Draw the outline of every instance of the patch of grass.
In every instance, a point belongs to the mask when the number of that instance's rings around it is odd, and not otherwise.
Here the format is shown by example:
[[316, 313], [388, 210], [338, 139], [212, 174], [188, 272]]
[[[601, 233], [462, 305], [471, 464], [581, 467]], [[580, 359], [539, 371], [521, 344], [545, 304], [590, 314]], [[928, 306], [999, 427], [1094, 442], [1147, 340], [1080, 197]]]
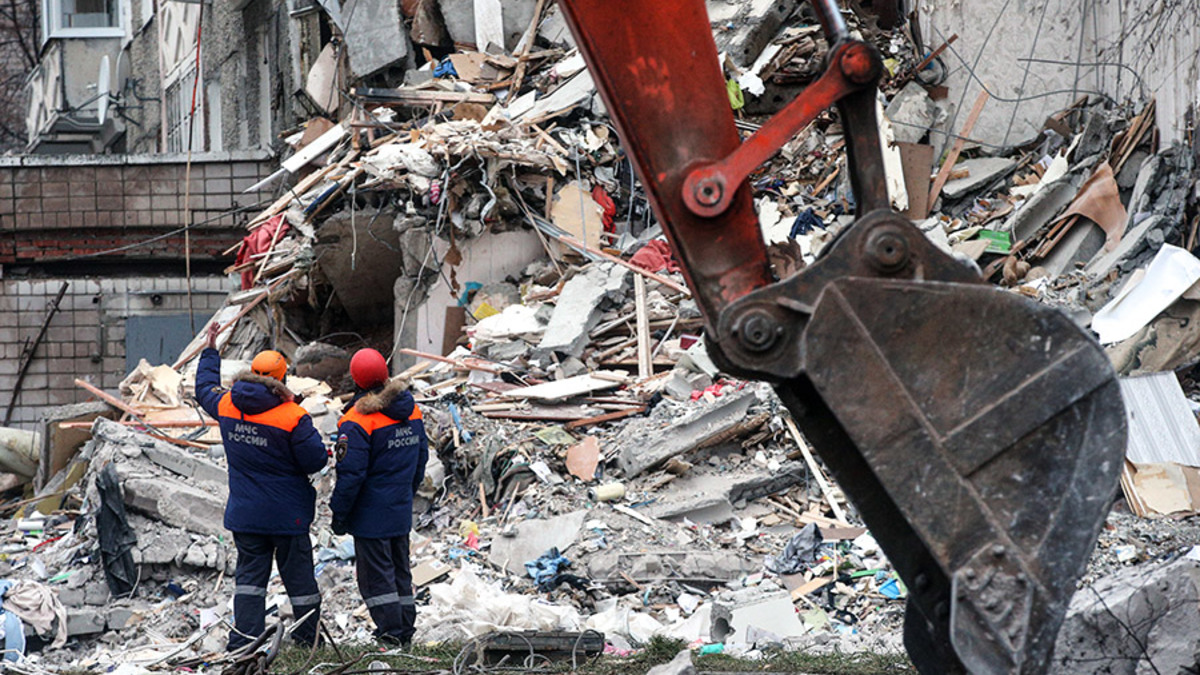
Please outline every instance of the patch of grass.
[[915, 668], [905, 654], [847, 653], [813, 654], [802, 652], [785, 652], [779, 651], [759, 660], [748, 660], [719, 655], [693, 656], [693, 662], [699, 671], [740, 672], [750, 671], [808, 673], [815, 675], [885, 675], [916, 674]]
[[[807, 675], [902, 675], [915, 674], [916, 670], [904, 654], [815, 654], [780, 651], [769, 652], [765, 658], [757, 660], [740, 659], [721, 654], [701, 656], [693, 653], [693, 663], [700, 672], [750, 672], [803, 673]], [[362, 658], [351, 670], [365, 670], [371, 661], [381, 661], [394, 668], [409, 672], [450, 671], [462, 647], [462, 643], [444, 643], [437, 645], [418, 645], [397, 656], [379, 655], [386, 649], [375, 645], [341, 646], [341, 653], [346, 660]], [[629, 673], [643, 673], [654, 666], [668, 662], [687, 646], [684, 642], [655, 636], [640, 652], [626, 657], [606, 656], [579, 662], [579, 675], [625, 675]], [[325, 647], [313, 654], [308, 650], [295, 647], [286, 647], [272, 666], [271, 672], [278, 675], [304, 673], [318, 663], [342, 663], [333, 649]], [[571, 673], [570, 659], [546, 665], [539, 673]]]
[[[381, 661], [394, 668], [412, 672], [450, 670], [462, 644], [445, 644], [415, 645], [408, 649], [401, 655], [381, 655], [390, 648], [377, 644], [339, 645], [340, 654], [331, 647], [323, 646], [315, 651], [293, 645], [285, 646], [271, 667], [271, 672], [276, 674], [305, 673], [318, 663], [339, 664], [360, 659], [360, 663], [351, 670], [365, 670], [371, 661]], [[324, 672], [333, 669], [325, 667]]]

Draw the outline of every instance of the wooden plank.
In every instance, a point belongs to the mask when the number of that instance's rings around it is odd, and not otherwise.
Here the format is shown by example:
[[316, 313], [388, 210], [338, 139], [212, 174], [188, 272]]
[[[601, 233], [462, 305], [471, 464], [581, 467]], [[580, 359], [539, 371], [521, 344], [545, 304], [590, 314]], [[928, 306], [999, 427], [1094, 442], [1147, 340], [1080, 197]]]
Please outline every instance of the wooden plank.
[[305, 216], [304, 222], [308, 223], [311, 222], [335, 201], [359, 176], [365, 172], [365, 169], [360, 165], [338, 180], [336, 189], [331, 193], [324, 197], [316, 207]]
[[467, 325], [467, 318], [466, 307], [456, 306], [446, 307], [443, 322], [443, 338], [442, 353], [449, 353], [453, 351], [458, 343], [458, 339], [462, 336], [464, 327]]
[[654, 527], [654, 521], [629, 507], [619, 504], [614, 504], [612, 509], [629, 516], [649, 526]]
[[898, 89], [902, 87], [935, 59], [946, 49], [958, 39], [958, 34], [954, 33], [944, 42], [930, 53], [894, 83], [893, 86]]
[[839, 174], [840, 170], [840, 166], [835, 166], [834, 170], [814, 187], [812, 194], [815, 197], [821, 194], [833, 181]]
[[514, 97], [518, 94], [528, 66], [531, 48], [536, 40], [537, 32], [546, 0], [537, 0], [531, 22], [523, 38], [523, 43], [518, 58], [518, 62], [512, 80], [511, 93]]
[[262, 277], [264, 271], [284, 230], [287, 229], [284, 222], [279, 222], [273, 231], [271, 240], [267, 249], [262, 256], [253, 280], [253, 284], [257, 284]]
[[482, 509], [482, 517], [485, 519], [490, 516], [490, 508], [487, 502], [486, 490], [482, 481], [478, 483], [479, 491], [479, 498]]
[[293, 174], [320, 155], [328, 151], [346, 135], [347, 129], [345, 125], [339, 124], [324, 133], [281, 163], [281, 167]]
[[322, 180], [330, 173], [347, 162], [352, 157], [356, 156], [357, 152], [353, 152], [337, 164], [329, 165], [310, 174], [288, 190], [265, 210], [247, 224], [247, 229], [252, 230], [264, 223], [290, 205], [298, 196], [302, 195]]
[[451, 364], [461, 369], [472, 370], [477, 370], [497, 374], [501, 373], [503, 369], [478, 358], [470, 357], [459, 359], [454, 359], [408, 348], [405, 348], [398, 351], [402, 354], [414, 356], [428, 360]]
[[[169, 428], [188, 428], [211, 427], [219, 426], [219, 422], [215, 420], [193, 421], [168, 420], [154, 423], [154, 427], [162, 429]], [[78, 421], [76, 422], [60, 422], [55, 425], [62, 429], [90, 429], [94, 423], [93, 421]], [[122, 421], [118, 423], [124, 426], [146, 426], [145, 423], [137, 421]]]
[[834, 582], [834, 578], [830, 575], [825, 577], [818, 577], [811, 580], [791, 591], [791, 598], [794, 603], [801, 598], [819, 590]]
[[469, 386], [477, 388], [489, 393], [496, 394], [503, 394], [514, 389], [518, 389], [523, 386], [502, 381], [493, 381], [491, 382], [479, 382], [469, 383]]
[[[222, 326], [218, 331], [218, 336], [235, 325], [243, 317], [270, 295], [273, 290], [299, 272], [299, 270], [293, 270], [276, 279], [267, 286], [265, 291], [244, 306], [232, 320]], [[207, 345], [203, 342], [186, 355], [177, 360], [171, 367], [177, 371], [185, 364], [200, 353]]]
[[129, 414], [134, 417], [142, 419], [142, 412], [130, 406], [121, 400], [85, 381], [80, 379], [75, 379], [74, 384], [79, 387], [84, 389], [98, 398], [112, 406]]
[[564, 427], [569, 430], [606, 422], [645, 412], [645, 406], [640, 406], [635, 408], [630, 408], [569, 422]]
[[928, 203], [930, 207], [936, 202], [966, 142], [968, 136], [977, 122], [990, 95], [986, 89], [980, 92], [968, 117], [936, 177], [929, 194]]
[[1115, 161], [1112, 165], [1114, 174], [1119, 173], [1133, 152], [1141, 143], [1147, 131], [1153, 128], [1153, 123], [1155, 119], [1156, 99], [1151, 99], [1141, 114], [1136, 118], [1122, 141], [1119, 157], [1114, 157]]
[[636, 337], [632, 337], [621, 341], [617, 344], [600, 352], [592, 355], [597, 361], [603, 361], [634, 345], [638, 341]]
[[823, 540], [830, 541], [854, 540], [868, 531], [866, 527], [851, 527], [847, 528], [832, 526], [828, 527], [819, 527]]
[[833, 494], [832, 489], [800, 433], [790, 416], [783, 419], [790, 433], [800, 449], [805, 461], [817, 482], [823, 495], [830, 506], [832, 512], [837, 520], [846, 522], [846, 515]]
[[412, 379], [426, 370], [432, 367], [433, 363], [426, 360], [422, 360], [411, 366], [397, 376], [397, 378], [404, 379]]
[[569, 422], [594, 417], [600, 409], [583, 406], [548, 406], [530, 405], [529, 407], [510, 411], [498, 411], [481, 413], [482, 416], [493, 419], [505, 419], [519, 421], [546, 421]]
[[435, 103], [471, 103], [490, 104], [495, 102], [496, 97], [491, 94], [437, 90], [369, 88], [360, 87], [354, 90], [355, 95], [375, 103], [409, 105], [427, 105]]
[[902, 214], [911, 220], [922, 220], [928, 217], [929, 211], [928, 197], [930, 188], [930, 173], [934, 160], [933, 156], [934, 150], [933, 146], [914, 143], [899, 142], [895, 144], [900, 152], [909, 206]]
[[619, 373], [612, 377], [601, 377], [604, 371], [597, 372], [511, 390], [503, 394], [504, 398], [511, 399], [536, 399], [544, 401], [558, 401], [600, 390], [615, 388], [621, 385], [626, 379], [624, 374]]
[[645, 281], [641, 275], [634, 275], [634, 281], [637, 335], [637, 354], [639, 379], [645, 379], [654, 374], [650, 350], [650, 333]]
[[581, 251], [587, 252], [631, 270], [645, 277], [683, 294], [690, 296], [690, 291], [687, 287], [661, 275], [640, 268], [618, 257], [588, 246], [576, 238], [566, 235], [552, 235], [553, 238]]

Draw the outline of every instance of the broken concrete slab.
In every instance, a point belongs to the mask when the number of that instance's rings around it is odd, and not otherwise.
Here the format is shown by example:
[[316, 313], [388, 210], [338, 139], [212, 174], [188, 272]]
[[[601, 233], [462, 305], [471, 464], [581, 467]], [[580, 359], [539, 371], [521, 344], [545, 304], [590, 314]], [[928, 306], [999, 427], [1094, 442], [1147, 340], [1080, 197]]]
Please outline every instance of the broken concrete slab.
[[525, 563], [536, 559], [552, 548], [564, 550], [575, 541], [582, 527], [588, 511], [580, 510], [547, 519], [527, 520], [514, 526], [514, 536], [504, 536], [493, 539], [488, 558], [490, 562], [504, 567], [510, 572], [520, 577], [526, 576]]
[[359, 77], [367, 77], [399, 61], [411, 59], [413, 52], [408, 34], [397, 2], [393, 0], [347, 0], [340, 14], [349, 23], [343, 28], [351, 70]]
[[718, 474], [686, 475], [673, 481], [670, 486], [660, 491], [655, 502], [645, 508], [646, 515], [661, 519], [672, 519], [686, 517], [695, 522], [709, 521], [703, 516], [721, 513], [725, 506], [731, 507], [741, 501], [751, 501], [778, 492], [798, 483], [802, 480], [806, 470], [801, 462], [787, 462], [777, 471], [757, 467]]
[[511, 340], [507, 341], [494, 343], [483, 347], [484, 355], [490, 360], [502, 363], [507, 363], [524, 357], [530, 352], [530, 346], [522, 340]]
[[91, 436], [91, 432], [88, 428], [66, 429], [60, 427], [61, 422], [90, 422], [99, 417], [115, 418], [122, 413], [103, 401], [93, 401], [48, 408], [42, 415], [38, 423], [41, 441], [40, 456], [34, 482], [34, 490], [41, 491], [52, 478], [67, 465], [80, 448]]
[[621, 386], [627, 379], [624, 373], [619, 371], [595, 371], [588, 374], [574, 376], [563, 379], [510, 390], [503, 393], [503, 398], [518, 399], [532, 399], [549, 402], [563, 400], [585, 394]]
[[124, 500], [127, 505], [169, 525], [197, 533], [228, 537], [228, 533], [223, 526], [225, 494], [216, 495], [179, 481], [160, 478], [138, 477], [132, 471], [118, 467], [124, 489]]
[[571, 356], [580, 356], [589, 339], [589, 332], [599, 322], [602, 303], [607, 299], [618, 302], [624, 299], [626, 287], [630, 284], [631, 273], [629, 269], [610, 263], [592, 265], [566, 282], [559, 295], [552, 315], [536, 351], [542, 355], [554, 352]]
[[139, 523], [139, 519], [131, 516], [130, 521], [131, 525], [138, 534], [138, 542], [133, 550], [134, 562], [140, 564], [173, 564], [182, 559], [192, 542], [190, 534], [183, 530], [163, 527], [163, 531], [152, 531], [147, 522]]
[[1170, 169], [1159, 155], [1155, 155], [1145, 160], [1140, 166], [1130, 198], [1127, 210], [1132, 217], [1136, 214], [1147, 212], [1151, 209], [1156, 186], [1161, 183], [1164, 173]]
[[66, 587], [58, 589], [57, 593], [59, 600], [64, 606], [69, 608], [76, 607], [82, 607], [85, 603], [85, 589], [81, 587], [79, 588], [69, 588]]
[[212, 483], [223, 486], [227, 484], [227, 473], [225, 469], [203, 458], [189, 454], [183, 450], [164, 444], [155, 444], [143, 448], [143, 453], [147, 459], [164, 468], [185, 478]]
[[310, 378], [336, 384], [348, 375], [351, 356], [350, 352], [342, 348], [321, 342], [311, 342], [301, 346], [296, 350], [293, 361], [296, 376]]
[[69, 637], [97, 634], [106, 631], [106, 617], [103, 610], [88, 608], [67, 608], [67, 633]]
[[1026, 200], [1005, 222], [1004, 228], [1011, 232], [1015, 241], [1028, 240], [1066, 208], [1075, 197], [1098, 157], [1089, 157], [1070, 169], [1067, 174], [1046, 184]]
[[957, 200], [965, 197], [977, 190], [982, 189], [995, 180], [1014, 170], [1018, 164], [1015, 160], [999, 157], [985, 157], [981, 158], [962, 160], [955, 164], [954, 169], [957, 171], [966, 169], [970, 175], [946, 182], [941, 193], [943, 198], [949, 200]]
[[628, 583], [622, 573], [639, 582], [675, 581], [697, 583], [724, 583], [761, 570], [761, 561], [748, 560], [731, 551], [703, 551], [648, 550], [636, 552], [604, 551], [589, 556], [586, 561], [589, 578], [599, 581], [622, 583]]
[[563, 14], [556, 3], [546, 8], [545, 14], [538, 29], [537, 35], [538, 39], [567, 50], [575, 49], [576, 45], [574, 38], [570, 31]]
[[712, 378], [703, 373], [691, 373], [683, 368], [677, 368], [672, 374], [664, 386], [664, 393], [673, 398], [682, 401], [690, 401], [693, 391], [702, 390], [712, 385]]
[[120, 630], [128, 626], [136, 614], [130, 607], [113, 607], [108, 609], [105, 618], [106, 625], [108, 630]]
[[936, 121], [938, 113], [938, 108], [923, 87], [911, 80], [893, 98], [885, 110], [886, 118], [892, 122], [895, 141], [906, 143], [919, 143]]
[[[1122, 570], [1074, 593], [1058, 636], [1049, 673], [1056, 675], [1080, 675], [1102, 672], [1114, 675], [1141, 675], [1145, 673], [1185, 673], [1195, 666], [1200, 649], [1200, 562], [1184, 558], [1171, 563], [1156, 565], [1148, 564]], [[1101, 663], [1104, 670], [1096, 670]]]
[[[475, 0], [439, 0], [439, 5], [446, 29], [455, 43], [476, 44]], [[502, 9], [502, 27], [504, 38], [504, 50], [513, 51], [517, 46], [532, 20], [536, 4], [536, 0], [505, 0], [501, 3]], [[478, 49], [483, 50], [482, 44]]]
[[796, 615], [793, 602], [788, 591], [766, 592], [755, 586], [731, 594], [732, 598], [715, 602], [712, 611], [711, 637], [714, 641], [728, 643], [746, 643], [752, 628], [780, 638], [801, 636], [808, 630]]
[[1105, 233], [1089, 221], [1084, 220], [1075, 224], [1044, 260], [1040, 264], [1052, 278], [1075, 269], [1076, 263], [1085, 263], [1092, 259], [1104, 245], [1106, 240]]
[[714, 403], [703, 407], [684, 417], [666, 429], [655, 429], [652, 422], [640, 420], [630, 424], [622, 431], [617, 440], [622, 449], [619, 458], [619, 464], [626, 476], [631, 478], [656, 467], [670, 458], [704, 446], [743, 421], [746, 413], [756, 399], [754, 392], [744, 391], [720, 398]]
[[1106, 252], [1100, 249], [1084, 269], [1090, 278], [1097, 279], [1104, 277], [1117, 265], [1141, 248], [1145, 240], [1151, 233], [1167, 225], [1163, 216], [1153, 215], [1147, 217], [1131, 230], [1127, 230], [1121, 241], [1113, 251]]
[[778, 33], [786, 20], [797, 8], [799, 0], [741, 0], [732, 4], [721, 0], [709, 0], [707, 4], [710, 18], [714, 25], [714, 37], [719, 52], [726, 52], [736, 65], [744, 68], [750, 66]]

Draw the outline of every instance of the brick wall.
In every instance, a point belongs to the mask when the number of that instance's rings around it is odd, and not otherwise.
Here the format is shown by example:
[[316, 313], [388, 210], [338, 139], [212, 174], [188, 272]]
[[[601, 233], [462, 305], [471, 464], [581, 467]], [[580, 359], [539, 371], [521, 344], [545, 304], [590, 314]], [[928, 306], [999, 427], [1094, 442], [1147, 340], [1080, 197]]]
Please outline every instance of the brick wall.
[[[274, 193], [241, 194], [275, 169], [266, 153], [236, 152], [203, 154], [193, 159], [189, 194], [186, 198], [185, 158], [179, 155], [27, 156], [0, 158], [0, 322], [0, 411], [4, 410], [15, 386], [23, 344], [35, 337], [63, 278], [37, 278], [40, 263], [59, 263], [42, 269], [40, 274], [64, 274], [68, 261], [97, 262], [81, 255], [133, 245], [130, 249], [102, 257], [115, 276], [104, 278], [67, 278], [71, 285], [29, 367], [10, 424], [29, 429], [46, 407], [87, 400], [88, 394], [72, 383], [79, 377], [113, 393], [126, 374], [126, 330], [130, 317], [155, 317], [179, 327], [179, 316], [187, 314], [186, 281], [178, 276], [152, 277], [138, 271], [138, 262], [178, 262], [184, 257], [183, 235], [162, 236], [191, 222], [204, 223], [192, 228], [193, 260], [232, 262], [233, 256], [221, 254], [245, 235], [244, 223], [260, 209], [229, 215], [228, 210], [272, 201]], [[202, 325], [236, 286], [236, 279], [219, 276], [193, 277], [192, 292], [197, 327]]]
[[[134, 277], [74, 279], [0, 280], [0, 414], [6, 408], [16, 382], [23, 344], [36, 336], [49, 306], [64, 280], [70, 285], [27, 371], [9, 426], [31, 429], [45, 407], [84, 401], [91, 395], [74, 385], [75, 378], [84, 379], [114, 394], [126, 373], [126, 323], [130, 316], [178, 315], [187, 313], [186, 280], [179, 278]], [[228, 292], [236, 288], [237, 281], [227, 276], [192, 278], [193, 302], [198, 330], [223, 303]]]
[[246, 233], [240, 226], [254, 212], [226, 215], [231, 208], [252, 206], [273, 199], [273, 193], [241, 193], [273, 171], [275, 165], [262, 153], [244, 152], [203, 155], [192, 162], [190, 196], [186, 190], [184, 157], [177, 155], [60, 156], [26, 156], [0, 159], [0, 264], [70, 260], [76, 256], [138, 243], [143, 244], [120, 254], [125, 259], [177, 260], [183, 257], [183, 234], [147, 242], [186, 224], [191, 211], [193, 257], [200, 259], [216, 259]]

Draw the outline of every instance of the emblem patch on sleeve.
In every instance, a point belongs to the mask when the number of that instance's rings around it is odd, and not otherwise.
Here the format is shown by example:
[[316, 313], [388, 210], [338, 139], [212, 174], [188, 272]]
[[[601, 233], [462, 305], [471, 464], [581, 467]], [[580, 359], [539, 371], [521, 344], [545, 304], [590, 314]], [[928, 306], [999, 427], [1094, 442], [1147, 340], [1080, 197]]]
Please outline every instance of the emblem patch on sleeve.
[[348, 436], [344, 434], [338, 436], [337, 440], [334, 446], [334, 452], [335, 460], [340, 463], [344, 458], [347, 452], [348, 446]]

